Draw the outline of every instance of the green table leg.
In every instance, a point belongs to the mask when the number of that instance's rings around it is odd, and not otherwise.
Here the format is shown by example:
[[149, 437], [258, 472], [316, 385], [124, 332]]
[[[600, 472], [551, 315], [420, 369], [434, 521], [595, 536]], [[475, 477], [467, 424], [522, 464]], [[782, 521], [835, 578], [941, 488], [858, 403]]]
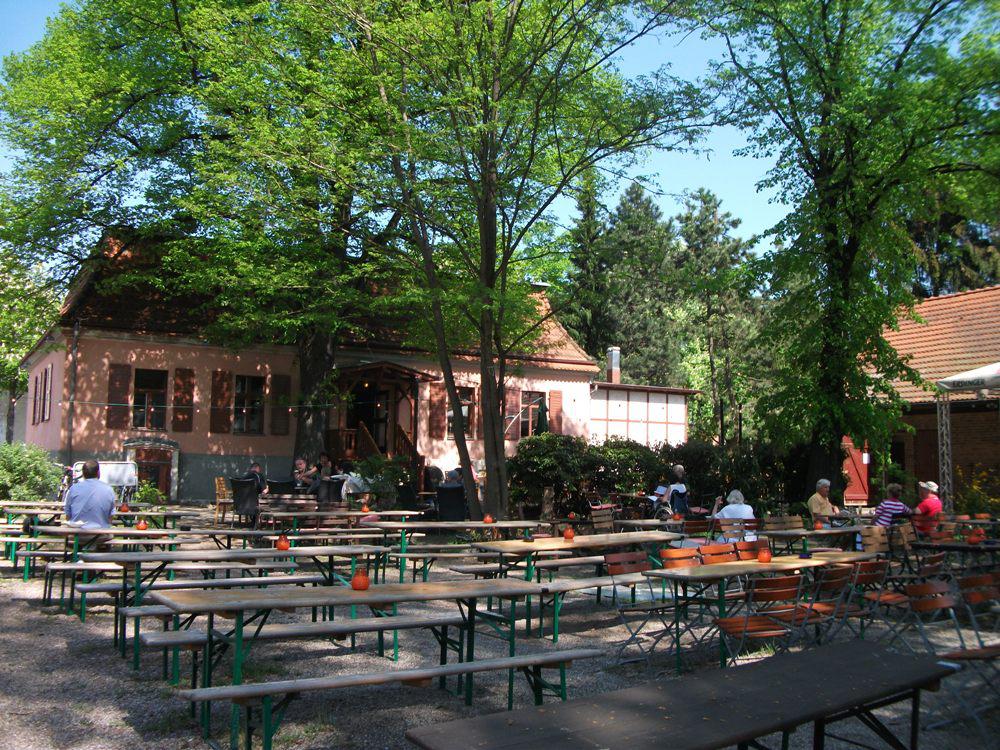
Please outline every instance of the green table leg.
[[[202, 668], [202, 687], [205, 688], [211, 687], [211, 675], [212, 671], [211, 667], [213, 658], [214, 620], [214, 613], [208, 613], [207, 618], [207, 638], [204, 652]], [[208, 739], [210, 735], [211, 727], [211, 703], [207, 701], [201, 703], [201, 719], [203, 738]]]
[[[232, 685], [242, 685], [242, 670], [244, 655], [244, 610], [236, 610], [235, 617], [233, 639], [233, 656]], [[240, 712], [240, 707], [234, 703], [231, 707], [230, 732], [231, 748], [239, 748]], [[206, 665], [206, 669], [211, 669], [210, 665]]]
[[[724, 578], [719, 580], [718, 585], [718, 603], [719, 617], [722, 618], [726, 616], [726, 606], [725, 602], [726, 582]], [[721, 629], [719, 634], [720, 644], [720, 668], [725, 668], [728, 660], [728, 655]]]
[[[475, 642], [476, 612], [477, 600], [473, 598], [467, 601], [467, 612], [466, 625], [467, 629], [466, 638], [466, 648], [465, 657], [467, 661], [472, 662], [476, 659], [474, 650]], [[472, 705], [473, 687], [473, 674], [470, 673], [465, 676], [465, 705]], [[513, 611], [513, 604], [511, 608]]]
[[[405, 570], [406, 562], [405, 557], [399, 557], [399, 583], [405, 583]], [[402, 529], [400, 537], [400, 551], [401, 555], [406, 553], [408, 544], [407, 543], [406, 529]]]

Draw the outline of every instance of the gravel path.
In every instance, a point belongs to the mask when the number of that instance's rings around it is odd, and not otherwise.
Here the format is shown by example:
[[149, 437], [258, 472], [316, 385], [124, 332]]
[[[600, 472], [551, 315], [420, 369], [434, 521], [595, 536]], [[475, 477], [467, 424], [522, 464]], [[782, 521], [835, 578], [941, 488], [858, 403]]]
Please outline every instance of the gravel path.
[[[184, 703], [175, 698], [161, 676], [159, 654], [146, 653], [138, 673], [112, 649], [110, 606], [93, 606], [85, 623], [41, 603], [41, 580], [23, 583], [6, 562], [0, 565], [0, 714], [4, 723], [0, 738], [0, 750], [66, 749], [83, 750], [157, 750], [206, 747]], [[274, 746], [283, 750], [412, 748], [402, 736], [407, 728], [500, 711], [506, 707], [506, 674], [492, 673], [477, 677], [474, 706], [467, 709], [461, 699], [437, 689], [390, 686], [309, 695], [293, 704]], [[357, 651], [328, 642], [257, 645], [246, 668], [247, 681], [418, 666], [437, 653], [437, 643], [428, 632], [401, 632], [401, 660], [395, 667], [375, 653], [375, 635], [360, 636]], [[658, 657], [649, 670], [643, 665], [616, 665], [612, 653], [626, 633], [611, 608], [595, 606], [594, 597], [576, 596], [564, 608], [559, 648], [606, 647], [609, 657], [575, 665], [568, 673], [570, 698], [629, 686], [662, 673], [670, 679], [668, 657]], [[943, 730], [925, 731], [921, 738], [923, 749], [956, 750], [984, 746], [971, 726], [959, 723]], [[477, 656], [503, 656], [505, 644], [495, 639], [477, 636]], [[838, 725], [837, 732], [870, 743], [876, 738], [854, 721]], [[880, 711], [903, 737], [909, 722], [907, 709]], [[549, 640], [518, 638], [519, 653], [553, 648]], [[519, 676], [515, 696], [517, 707], [531, 705], [530, 691]], [[407, 612], [455, 613], [450, 604], [407, 607]], [[996, 708], [984, 716], [994, 737], [1000, 736], [1000, 712]], [[804, 729], [793, 736], [793, 748], [810, 747], [812, 733]], [[217, 738], [225, 734], [223, 710], [217, 709]], [[684, 678], [677, 679], [677, 701], [684, 701]], [[850, 746], [829, 740], [827, 748]], [[930, 694], [923, 704], [930, 705], [938, 698]], [[275, 616], [275, 621], [292, 619], [290, 615]]]

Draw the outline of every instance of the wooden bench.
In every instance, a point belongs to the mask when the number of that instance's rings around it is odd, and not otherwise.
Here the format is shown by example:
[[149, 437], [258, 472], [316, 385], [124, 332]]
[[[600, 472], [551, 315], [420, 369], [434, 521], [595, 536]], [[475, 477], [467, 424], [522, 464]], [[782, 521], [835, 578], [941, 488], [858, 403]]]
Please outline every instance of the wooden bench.
[[[442, 686], [447, 677], [494, 671], [520, 671], [525, 675], [532, 690], [535, 705], [541, 705], [545, 694], [554, 695], [565, 701], [567, 696], [565, 669], [574, 661], [602, 656], [603, 652], [596, 649], [575, 649], [458, 663], [395, 671], [298, 679], [241, 685], [220, 686], [177, 691], [180, 698], [194, 702], [207, 702], [225, 700], [243, 708], [243, 724], [246, 746], [252, 746], [254, 730], [261, 729], [263, 750], [272, 750], [274, 738], [290, 702], [303, 693], [396, 683], [413, 686], [430, 686], [436, 678]], [[541, 676], [544, 668], [558, 668], [560, 673], [558, 684], [550, 683]], [[210, 726], [210, 710], [202, 713], [206, 737]], [[259, 703], [259, 724], [254, 715]]]
[[[647, 581], [641, 573], [629, 573], [614, 576], [600, 576], [585, 578], [560, 578], [545, 584], [545, 593], [538, 596], [538, 636], [542, 637], [544, 630], [544, 613], [547, 606], [551, 607], [553, 615], [553, 643], [558, 642], [559, 630], [559, 618], [565, 595], [570, 592], [596, 589], [597, 599], [600, 603], [601, 589], [612, 588], [613, 597], [617, 597], [617, 587], [623, 586], [631, 590], [634, 598], [635, 585]], [[531, 627], [529, 611], [527, 625], [529, 631]]]
[[115, 563], [72, 561], [53, 561], [46, 564], [43, 592], [43, 604], [51, 601], [55, 578], [57, 574], [61, 576], [60, 599], [60, 607], [65, 602], [65, 585], [67, 574], [70, 579], [70, 597], [66, 608], [67, 614], [71, 612], [75, 596], [76, 578], [77, 574], [83, 574], [85, 584], [92, 573], [95, 577], [105, 573], [121, 573], [121, 567]]
[[409, 560], [420, 561], [422, 565], [413, 564], [412, 569], [412, 581], [416, 581], [418, 567], [421, 572], [422, 580], [426, 582], [431, 568], [436, 561], [441, 560], [476, 558], [480, 560], [493, 559], [498, 559], [499, 555], [495, 553], [488, 553], [468, 551], [462, 552], [435, 552], [431, 551], [421, 552], [412, 552], [408, 549], [406, 553], [396, 552], [389, 553], [388, 558], [398, 560]]

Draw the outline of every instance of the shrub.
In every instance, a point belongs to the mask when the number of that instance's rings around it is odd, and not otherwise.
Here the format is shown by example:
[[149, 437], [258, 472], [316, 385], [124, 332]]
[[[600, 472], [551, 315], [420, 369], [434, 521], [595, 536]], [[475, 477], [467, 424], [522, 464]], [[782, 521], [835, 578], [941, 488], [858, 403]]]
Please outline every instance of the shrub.
[[966, 476], [960, 467], [956, 467], [956, 489], [954, 501], [954, 509], [956, 513], [970, 514], [979, 513], [989, 513], [994, 516], [1000, 514], [1000, 471], [992, 468], [985, 468], [980, 465], [975, 465]]
[[655, 451], [645, 445], [629, 439], [613, 437], [591, 448], [596, 457], [595, 472], [592, 479], [594, 488], [603, 494], [611, 492], [627, 492], [644, 491], [662, 480], [665, 476], [664, 468]]
[[162, 505], [165, 501], [165, 497], [156, 484], [140, 479], [134, 495], [134, 502], [147, 503], [153, 506]]
[[517, 455], [508, 459], [508, 471], [512, 502], [516, 504], [540, 505], [544, 487], [550, 486], [554, 488], [556, 508], [561, 509], [592, 479], [595, 457], [584, 439], [572, 436], [544, 433], [519, 440]]
[[409, 473], [408, 463], [405, 457], [399, 456], [389, 459], [381, 455], [373, 454], [359, 461], [356, 471], [364, 478], [377, 501], [383, 509], [390, 509], [396, 502], [400, 485], [408, 481]]
[[55, 497], [59, 489], [62, 471], [58, 464], [53, 463], [48, 452], [37, 446], [23, 443], [0, 444], [0, 500], [18, 502], [24, 502]]

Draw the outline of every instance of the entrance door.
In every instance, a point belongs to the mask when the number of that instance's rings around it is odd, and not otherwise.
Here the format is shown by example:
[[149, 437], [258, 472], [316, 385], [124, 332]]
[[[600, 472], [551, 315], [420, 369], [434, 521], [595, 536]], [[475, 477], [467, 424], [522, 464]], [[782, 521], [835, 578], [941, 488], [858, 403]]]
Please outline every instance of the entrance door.
[[138, 477], [140, 481], [146, 481], [156, 486], [166, 499], [170, 497], [170, 487], [172, 456], [172, 452], [168, 450], [152, 448], [136, 448], [135, 459], [138, 469]]
[[359, 423], [363, 423], [371, 435], [377, 447], [383, 454], [387, 452], [388, 425], [390, 409], [389, 399], [390, 395], [388, 390], [381, 388], [376, 383], [359, 383], [351, 391], [352, 398], [348, 411], [346, 423], [348, 429], [358, 429]]

